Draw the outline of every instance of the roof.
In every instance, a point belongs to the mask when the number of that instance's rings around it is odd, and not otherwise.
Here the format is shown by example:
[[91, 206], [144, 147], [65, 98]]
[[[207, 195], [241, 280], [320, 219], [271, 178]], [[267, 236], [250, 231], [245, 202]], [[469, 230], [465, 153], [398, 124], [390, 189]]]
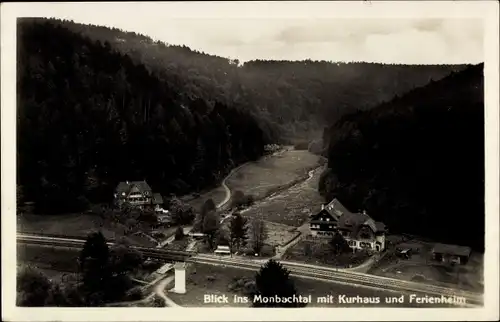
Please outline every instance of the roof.
[[174, 222], [173, 218], [169, 215], [160, 215], [157, 217], [159, 222], [164, 223], [169, 223]]
[[163, 199], [160, 193], [154, 193], [153, 196], [153, 204], [163, 204]]
[[344, 207], [340, 201], [336, 198], [334, 198], [329, 204], [325, 205], [325, 209], [330, 213], [333, 213], [337, 215], [338, 216], [340, 216], [344, 214], [351, 213], [348, 209]]
[[330, 222], [328, 221], [323, 221], [319, 220], [320, 215], [323, 214], [333, 219], [331, 222], [332, 223], [336, 223], [339, 217], [334, 214], [332, 214], [325, 209], [324, 209], [322, 210], [316, 214], [310, 217], [310, 223], [320, 223], [324, 224]]
[[216, 253], [231, 253], [231, 251], [229, 247], [230, 246], [225, 246], [219, 245], [215, 251], [213, 252]]
[[128, 193], [133, 187], [137, 187], [141, 192], [146, 191], [150, 191], [152, 190], [150, 186], [148, 185], [146, 181], [128, 181], [124, 182], [120, 182], [117, 187], [115, 191], [119, 193], [124, 192]]
[[192, 236], [199, 236], [201, 237], [206, 235], [206, 234], [199, 232], [191, 232], [187, 235]]
[[322, 208], [319, 212], [315, 214], [310, 216], [311, 220], [313, 221], [317, 219], [319, 214], [326, 214], [330, 216], [336, 221], [340, 218], [339, 217], [345, 214], [350, 213], [350, 211], [345, 208], [340, 202], [339, 200], [335, 198], [329, 203], [323, 207]]
[[370, 217], [366, 214], [356, 213], [347, 213], [339, 218], [339, 227], [344, 229], [351, 230], [355, 227], [359, 226], [370, 220], [373, 222]]
[[338, 228], [344, 230], [351, 231], [350, 238], [356, 238], [359, 232], [363, 226], [368, 226], [374, 233], [381, 232], [385, 231], [385, 225], [380, 222], [376, 222], [369, 216], [365, 213], [346, 213], [339, 218], [338, 224]]
[[445, 244], [441, 244], [437, 243], [434, 247], [432, 251], [434, 253], [439, 253], [451, 255], [464, 256], [469, 256], [471, 252], [471, 248], [466, 246], [451, 245]]

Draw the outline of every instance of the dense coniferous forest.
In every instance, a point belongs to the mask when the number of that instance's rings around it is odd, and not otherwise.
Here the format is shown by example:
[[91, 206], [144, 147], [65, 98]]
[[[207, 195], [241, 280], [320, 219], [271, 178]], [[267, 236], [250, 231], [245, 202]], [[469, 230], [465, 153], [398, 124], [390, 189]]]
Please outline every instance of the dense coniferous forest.
[[167, 73], [150, 72], [143, 65], [134, 63], [129, 57], [112, 51], [108, 44], [103, 45], [80, 36], [60, 26], [49, 24], [20, 24], [18, 74], [19, 79], [18, 142], [18, 182], [26, 199], [35, 201], [40, 212], [62, 212], [85, 207], [88, 201], [97, 202], [110, 199], [118, 181], [146, 179], [155, 190], [164, 193], [184, 193], [213, 183], [236, 164], [258, 158], [263, 152], [263, 147], [269, 140], [255, 119], [243, 109], [217, 101], [209, 102], [199, 99], [180, 102], [177, 88], [169, 84]]
[[331, 124], [342, 115], [357, 110], [366, 110], [384, 101], [390, 100], [394, 96], [426, 84], [432, 79], [436, 80], [465, 67], [458, 65], [452, 66], [442, 65], [412, 66], [363, 63], [335, 63], [324, 61], [278, 61], [258, 60], [241, 63], [237, 60], [211, 55], [191, 49], [185, 46], [173, 46], [133, 32], [125, 32], [118, 29], [53, 20], [53, 22], [91, 39], [110, 43], [112, 48], [131, 57], [134, 61], [143, 63], [149, 70], [167, 71], [172, 82], [180, 89], [179, 93], [184, 99], [199, 98], [210, 101], [216, 100], [231, 105], [241, 106], [258, 120], [266, 119], [261, 126], [276, 140], [294, 140], [298, 138], [312, 139], [321, 134], [323, 127]]
[[34, 201], [38, 213], [59, 213], [84, 209], [90, 203], [109, 201], [118, 181], [146, 179], [153, 189], [163, 194], [181, 194], [206, 188], [216, 183], [236, 165], [262, 156], [266, 143], [290, 143], [293, 139], [319, 137], [323, 128], [348, 113], [359, 110], [366, 110], [393, 97], [464, 68], [464, 66], [405, 66], [359, 63], [340, 64], [327, 62], [254, 61], [241, 64], [235, 60], [205, 54], [183, 46], [172, 46], [131, 32], [52, 19], [25, 19], [18, 21], [18, 195], [21, 201]]
[[329, 199], [336, 196], [354, 210], [364, 209], [376, 219], [384, 221], [392, 232], [402, 232], [429, 237], [437, 241], [471, 245], [479, 249], [484, 248], [484, 126], [483, 65], [479, 64], [449, 76], [368, 111], [355, 113], [344, 117], [324, 134], [331, 139], [328, 153], [329, 167], [320, 181], [320, 191]]

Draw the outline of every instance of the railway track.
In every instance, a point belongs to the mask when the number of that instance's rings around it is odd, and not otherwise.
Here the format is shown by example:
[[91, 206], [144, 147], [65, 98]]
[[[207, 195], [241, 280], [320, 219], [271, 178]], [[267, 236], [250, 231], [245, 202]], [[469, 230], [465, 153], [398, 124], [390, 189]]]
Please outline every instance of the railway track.
[[[85, 239], [73, 238], [66, 238], [51, 236], [43, 236], [23, 234], [17, 234], [17, 243], [27, 245], [33, 245], [51, 247], [57, 247], [77, 249], [82, 249], [85, 243]], [[136, 246], [130, 246], [130, 248], [137, 250], [145, 256], [150, 258], [173, 261], [185, 261], [195, 253], [191, 252], [164, 249], [152, 248]], [[115, 242], [107, 242], [108, 246], [114, 246]]]
[[[476, 293], [433, 285], [395, 279], [356, 272], [339, 270], [330, 268], [304, 264], [287, 262], [282, 262], [283, 266], [287, 268], [293, 276], [323, 280], [329, 282], [362, 287], [374, 288], [388, 291], [424, 294], [430, 296], [463, 297], [469, 305], [483, 305], [483, 295]], [[222, 265], [242, 269], [257, 271], [265, 262], [264, 260], [247, 259], [230, 257], [230, 258], [204, 254], [198, 254], [188, 251], [181, 251], [134, 246], [129, 246], [140, 252], [145, 256], [150, 258], [168, 261], [176, 261], [189, 262], [212, 265]], [[53, 236], [43, 236], [24, 234], [18, 234], [17, 239], [18, 244], [35, 245], [47, 247], [62, 247], [80, 249], [82, 248], [86, 240], [77, 238], [65, 238]], [[108, 242], [108, 246], [113, 246], [115, 242]]]
[[[282, 263], [290, 272], [292, 276], [307, 278], [315, 278], [325, 280], [336, 283], [349, 284], [355, 286], [374, 288], [397, 292], [403, 292], [424, 294], [430, 296], [461, 297], [465, 298], [468, 304], [479, 305], [483, 305], [483, 295], [471, 292], [432, 285], [383, 277], [356, 272], [350, 272], [326, 268], [314, 268], [309, 265], [305, 266], [298, 264]], [[216, 265], [223, 265], [236, 267], [244, 269], [250, 269], [257, 270], [262, 266], [262, 262], [235, 258], [215, 258], [210, 255], [203, 255], [199, 254], [188, 259], [188, 261], [198, 263]]]

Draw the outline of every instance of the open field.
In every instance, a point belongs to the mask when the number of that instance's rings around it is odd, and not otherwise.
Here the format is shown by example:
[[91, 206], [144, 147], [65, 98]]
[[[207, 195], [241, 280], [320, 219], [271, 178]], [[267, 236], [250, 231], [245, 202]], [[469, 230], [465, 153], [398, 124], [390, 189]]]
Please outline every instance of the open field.
[[289, 226], [266, 221], [265, 226], [267, 231], [267, 235], [265, 241], [266, 244], [273, 246], [283, 246], [291, 240], [300, 234], [294, 227]]
[[225, 189], [220, 186], [218, 187], [202, 193], [198, 196], [188, 195], [180, 197], [180, 199], [188, 204], [194, 208], [197, 213], [199, 211], [206, 200], [211, 199], [217, 204], [223, 201], [226, 195]]
[[[79, 269], [78, 262], [79, 251], [75, 249], [63, 248], [42, 247], [29, 245], [23, 245], [17, 244], [17, 265], [25, 265], [35, 267], [52, 280], [57, 281], [74, 276], [76, 276]], [[131, 277], [139, 279], [146, 279], [149, 275], [162, 266], [162, 263], [152, 262], [144, 262], [139, 269], [132, 274]]]
[[258, 207], [251, 207], [242, 213], [248, 217], [258, 217], [270, 222], [278, 223], [297, 227], [304, 223], [308, 218], [310, 214], [319, 211], [320, 207], [324, 200], [319, 194], [317, 189], [319, 180], [323, 167], [314, 170], [311, 178], [302, 183], [280, 193], [268, 199], [258, 203]]
[[185, 250], [188, 245], [190, 241], [188, 237], [186, 235], [183, 239], [179, 240], [175, 240], [175, 239], [170, 243], [166, 245], [163, 249], [174, 250]]
[[55, 235], [60, 236], [67, 236], [85, 238], [92, 232], [101, 231], [106, 239], [111, 240], [124, 239], [131, 244], [147, 246], [154, 246], [157, 244], [144, 236], [138, 235], [127, 234], [125, 226], [94, 214], [84, 213], [78, 214], [56, 215], [44, 215], [24, 214], [17, 217], [17, 231], [23, 233]]
[[301, 240], [295, 245], [291, 247], [287, 250], [282, 258], [283, 260], [287, 260], [319, 265], [326, 265], [334, 267], [345, 268], [357, 266], [363, 263], [369, 258], [368, 254], [364, 252], [346, 253], [336, 256], [332, 254], [331, 247], [326, 241], [319, 241]]
[[38, 271], [39, 271], [45, 276], [51, 280], [57, 283], [63, 283], [69, 280], [76, 280], [78, 277], [77, 273], [71, 272], [67, 272], [41, 268], [35, 265], [30, 265], [28, 262], [28, 265], [36, 267]]
[[[266, 237], [263, 243], [273, 248], [277, 246], [282, 246], [286, 244], [291, 240], [300, 234], [295, 227], [285, 225], [271, 222], [264, 221], [265, 228], [266, 232]], [[230, 227], [230, 220], [226, 220], [222, 225], [222, 229], [224, 230], [226, 235], [229, 235]], [[247, 236], [252, 237], [251, 227], [249, 222]], [[251, 239], [247, 242], [251, 245]]]
[[40, 269], [53, 271], [66, 272], [78, 272], [78, 264], [77, 260], [79, 255], [79, 251], [74, 249], [64, 248], [43, 247], [37, 246], [17, 244], [17, 260], [18, 264], [27, 264], [35, 266]]
[[169, 292], [167, 296], [181, 306], [189, 306], [194, 307], [198, 306], [215, 307], [248, 307], [248, 305], [242, 304], [214, 304], [204, 303], [204, 294], [225, 295], [231, 298], [235, 295], [240, 295], [239, 293], [229, 290], [229, 285], [233, 276], [235, 279], [253, 276], [251, 271], [241, 270], [225, 267], [221, 267], [198, 264], [189, 264], [186, 270], [186, 282], [187, 294], [177, 294]]
[[263, 198], [283, 186], [303, 177], [307, 176], [308, 171], [319, 166], [320, 157], [307, 151], [299, 151], [291, 150], [275, 155], [266, 157], [258, 161], [249, 163], [244, 166], [240, 169], [226, 181], [228, 186], [232, 192], [239, 190], [246, 195], [253, 195], [256, 200]]
[[395, 248], [397, 244], [390, 246], [381, 260], [376, 263], [369, 271], [368, 273], [376, 275], [407, 280], [411, 280], [448, 287], [456, 287], [476, 292], [483, 292], [483, 254], [472, 253], [468, 263], [464, 265], [451, 266], [436, 262], [431, 259], [431, 253], [433, 244], [413, 239], [409, 242], [418, 245], [420, 249], [419, 253], [414, 253], [410, 259], [401, 259], [395, 255]]
[[[181, 294], [168, 293], [169, 297], [178, 304], [182, 306], [193, 307], [246, 307], [250, 306], [249, 304], [237, 303], [233, 303], [233, 299], [235, 295], [244, 296], [243, 287], [255, 278], [256, 271], [246, 270], [219, 266], [215, 266], [200, 264], [190, 264], [187, 270], [187, 294]], [[384, 303], [386, 297], [400, 297], [402, 294], [347, 285], [330, 283], [324, 281], [298, 278], [292, 277], [295, 283], [298, 293], [303, 296], [311, 295], [312, 303], [307, 307], [361, 307], [365, 306], [378, 307], [425, 307], [425, 305], [419, 304], [408, 303], [408, 296], [405, 297], [405, 304], [388, 304]], [[343, 295], [353, 297], [380, 297], [381, 304], [352, 304], [338, 303], [338, 297]], [[229, 304], [224, 304], [204, 303], [204, 294], [226, 295], [229, 299]], [[335, 300], [333, 304], [317, 303], [318, 297], [322, 297], [332, 295]], [[449, 307], [452, 305], [446, 305], [432, 305], [432, 307]]]

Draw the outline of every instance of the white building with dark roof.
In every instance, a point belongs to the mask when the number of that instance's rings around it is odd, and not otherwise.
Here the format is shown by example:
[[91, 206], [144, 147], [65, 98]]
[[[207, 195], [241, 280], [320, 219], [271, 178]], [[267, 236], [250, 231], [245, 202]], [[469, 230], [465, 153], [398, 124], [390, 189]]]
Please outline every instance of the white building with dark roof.
[[345, 214], [339, 218], [338, 227], [338, 231], [346, 240], [351, 248], [360, 250], [383, 251], [385, 248], [385, 235], [386, 229], [383, 223], [374, 221], [373, 219], [365, 213], [349, 213]]
[[437, 243], [432, 250], [432, 255], [434, 260], [445, 263], [466, 264], [469, 259], [471, 252], [471, 248], [466, 246], [443, 244]]
[[316, 214], [310, 217], [310, 229], [312, 237], [325, 237], [329, 238], [333, 237], [336, 232], [339, 232], [346, 240], [352, 249], [369, 250], [378, 252], [385, 249], [385, 237], [386, 227], [382, 222], [378, 222], [374, 220], [364, 212], [362, 213], [352, 213], [337, 199], [333, 199], [329, 204], [323, 205], [320, 211]]
[[132, 206], [137, 207], [143, 209], [148, 207], [152, 208], [163, 204], [163, 199], [160, 193], [153, 193], [151, 188], [146, 181], [125, 181], [119, 183], [116, 188], [114, 195], [115, 203], [120, 206], [126, 203]]

